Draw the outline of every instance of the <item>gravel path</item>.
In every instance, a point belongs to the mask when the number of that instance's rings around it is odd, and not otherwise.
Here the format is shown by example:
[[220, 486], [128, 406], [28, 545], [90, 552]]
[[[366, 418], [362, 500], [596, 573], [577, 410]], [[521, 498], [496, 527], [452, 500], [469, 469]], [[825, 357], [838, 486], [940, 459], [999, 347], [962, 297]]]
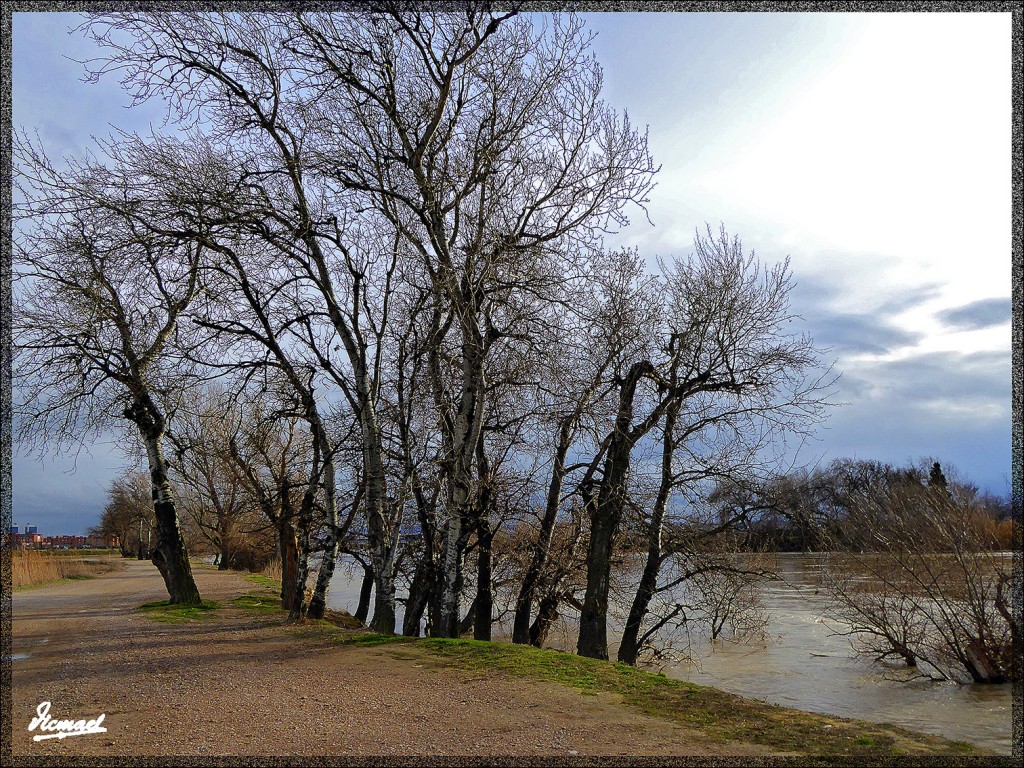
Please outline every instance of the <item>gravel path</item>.
[[[609, 696], [586, 696], [560, 685], [507, 679], [446, 666], [410, 646], [377, 648], [340, 646], [312, 636], [297, 636], [273, 616], [261, 616], [230, 607], [230, 600], [254, 589], [237, 574], [200, 569], [195, 574], [203, 596], [225, 605], [211, 617], [184, 624], [158, 623], [135, 609], [142, 603], [167, 598], [157, 570], [148, 562], [128, 561], [126, 569], [90, 580], [16, 592], [13, 597], [13, 651], [12, 722], [14, 755], [175, 755], [528, 756], [765, 754], [764, 748], [746, 744], [708, 744], [697, 734], [668, 721], [640, 715]], [[53, 719], [92, 719], [104, 713], [107, 732], [34, 742], [27, 726], [42, 701], [50, 701]]]

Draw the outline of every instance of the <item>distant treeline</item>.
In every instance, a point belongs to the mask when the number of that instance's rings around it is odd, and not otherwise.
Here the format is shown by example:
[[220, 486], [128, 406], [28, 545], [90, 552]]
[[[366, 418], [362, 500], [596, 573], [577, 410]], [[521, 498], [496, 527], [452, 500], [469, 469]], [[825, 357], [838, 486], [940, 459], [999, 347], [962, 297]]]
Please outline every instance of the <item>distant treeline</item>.
[[743, 528], [743, 547], [756, 550], [800, 552], [842, 549], [864, 551], [872, 549], [853, 512], [867, 503], [885, 503], [886, 497], [898, 491], [923, 501], [922, 491], [929, 488], [942, 488], [952, 501], [966, 509], [984, 534], [979, 540], [995, 551], [1012, 549], [1014, 525], [1010, 495], [1000, 496], [980, 489], [950, 466], [925, 458], [916, 464], [897, 466], [873, 460], [838, 459], [823, 468], [796, 471], [779, 477], [755, 489], [724, 485], [717, 488], [711, 502], [719, 504], [723, 516], [743, 514], [747, 522]]

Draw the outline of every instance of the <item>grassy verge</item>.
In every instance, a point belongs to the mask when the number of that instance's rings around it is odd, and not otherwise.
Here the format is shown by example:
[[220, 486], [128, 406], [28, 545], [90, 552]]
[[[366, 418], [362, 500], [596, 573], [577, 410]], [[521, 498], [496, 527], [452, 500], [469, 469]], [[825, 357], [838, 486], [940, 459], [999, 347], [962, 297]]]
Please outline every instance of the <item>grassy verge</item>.
[[262, 574], [249, 573], [244, 576], [245, 580], [261, 588], [232, 600], [231, 604], [235, 607], [262, 614], [272, 614], [278, 612], [284, 613], [281, 608], [280, 591], [281, 587], [280, 583]]
[[764, 745], [780, 752], [829, 758], [879, 759], [939, 755], [980, 755], [988, 753], [969, 744], [907, 730], [893, 725], [841, 718], [782, 707], [620, 664], [526, 646], [458, 639], [415, 639], [364, 632], [346, 634], [338, 639], [346, 645], [363, 646], [400, 645], [394, 655], [406, 659], [410, 650], [462, 669], [565, 685], [588, 695], [607, 695], [648, 715], [672, 720], [700, 732], [711, 741], [726, 744], [731, 740]]
[[86, 574], [70, 576], [65, 578], [59, 578], [14, 586], [13, 591], [22, 591], [65, 584], [69, 584], [78, 581], [94, 578], [100, 574]]
[[24, 550], [27, 552], [35, 552], [50, 557], [69, 557], [73, 558], [90, 557], [121, 557], [121, 551], [117, 548], [71, 548], [67, 549], [58, 549]]
[[909, 731], [889, 724], [861, 721], [816, 714], [765, 703], [625, 665], [529, 647], [467, 640], [427, 639], [420, 642], [423, 648], [461, 668], [497, 671], [511, 676], [559, 683], [589, 694], [611, 694], [646, 714], [669, 719], [699, 730], [715, 741], [737, 740], [766, 745], [783, 752], [845, 757], [981, 754], [973, 745]]
[[[258, 614], [269, 614], [280, 613], [283, 617], [288, 613], [281, 608], [281, 582], [264, 574], [245, 574], [245, 580], [261, 588], [232, 600], [232, 605]], [[322, 620], [306, 620], [292, 627], [293, 631], [304, 633], [316, 632], [331, 634], [340, 630], [353, 631], [364, 630], [363, 625], [347, 613], [334, 611], [327, 609]]]
[[[901, 758], [933, 755], [960, 756], [988, 754], [974, 746], [908, 730], [889, 724], [854, 720], [789, 709], [621, 664], [519, 645], [456, 639], [418, 639], [372, 633], [340, 614], [324, 621], [308, 622], [293, 629], [300, 634], [327, 637], [340, 644], [355, 647], [393, 647], [396, 658], [428, 660], [466, 670], [565, 685], [588, 695], [608, 695], [650, 716], [672, 720], [702, 733], [709, 741], [725, 744], [736, 741], [765, 745], [779, 752], [814, 756], [826, 763], [833, 759], [866, 759], [898, 762]], [[245, 577], [265, 589], [236, 599], [232, 605], [262, 614], [283, 613], [275, 592], [256, 577]]]
[[147, 616], [153, 620], [166, 623], [184, 623], [209, 617], [213, 611], [221, 607], [216, 601], [204, 600], [198, 606], [170, 604], [168, 600], [145, 603], [139, 607]]
[[284, 613], [281, 608], [279, 597], [265, 593], [250, 593], [241, 596], [231, 601], [232, 606], [254, 612], [264, 614], [270, 614], [280, 612]]

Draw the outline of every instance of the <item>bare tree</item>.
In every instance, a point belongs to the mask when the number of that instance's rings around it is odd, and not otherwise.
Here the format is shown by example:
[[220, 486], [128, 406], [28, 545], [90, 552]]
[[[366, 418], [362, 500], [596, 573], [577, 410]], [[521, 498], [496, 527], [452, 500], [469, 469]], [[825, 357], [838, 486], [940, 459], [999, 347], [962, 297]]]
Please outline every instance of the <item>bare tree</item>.
[[[564, 302], [554, 306], [555, 315], [545, 323], [538, 358], [541, 423], [537, 429], [553, 434], [550, 447], [550, 473], [538, 524], [538, 536], [516, 600], [512, 639], [517, 643], [531, 642], [545, 633], [530, 630], [536, 588], [544, 581], [548, 581], [541, 622], [549, 625], [563, 590], [558, 587], [568, 574], [564, 567], [573, 557], [562, 557], [550, 573], [546, 575], [556, 524], [576, 490], [570, 478], [586, 465], [574, 465], [569, 462], [570, 453], [586, 443], [587, 428], [599, 419], [602, 395], [608, 391], [613, 367], [635, 344], [645, 317], [638, 310], [638, 302], [645, 302], [647, 286], [638, 278], [642, 265], [635, 251], [621, 251], [594, 255], [587, 278]], [[578, 546], [579, 536], [570, 539]]]
[[331, 97], [318, 100], [323, 122], [339, 137], [321, 157], [346, 190], [361, 193], [369, 205], [384, 214], [417, 255], [429, 277], [437, 329], [451, 335], [456, 354], [448, 366], [439, 337], [427, 349], [443, 450], [439, 467], [444, 487], [437, 591], [441, 592], [435, 634], [453, 636], [458, 622], [458, 574], [466, 540], [464, 521], [472, 521], [476, 452], [486, 412], [486, 360], [500, 340], [513, 333], [496, 308], [522, 293], [543, 293], [546, 285], [565, 279], [558, 244], [570, 238], [590, 240], [607, 225], [625, 222], [620, 210], [629, 202], [643, 203], [653, 170], [644, 138], [599, 100], [600, 69], [585, 55], [588, 41], [578, 20], [558, 21], [539, 32], [527, 21], [471, 5], [462, 13], [400, 12], [397, 6], [385, 6], [385, 12], [367, 17], [314, 15], [298, 20], [303, 34], [293, 40], [294, 49], [308, 61], [309, 81]]
[[991, 528], [978, 508], [958, 501], [944, 484], [925, 486], [915, 479], [902, 479], [869, 498], [858, 499], [841, 523], [843, 527], [855, 531], [860, 553], [834, 552], [823, 557], [821, 572], [823, 584], [832, 601], [833, 617], [847, 625], [859, 651], [878, 661], [894, 656], [930, 676], [984, 682], [1002, 682], [1020, 679], [1022, 649], [1020, 617], [1011, 604], [1010, 559], [995, 551]]
[[262, 399], [246, 398], [246, 393], [237, 393], [236, 398], [238, 416], [228, 440], [227, 451], [234, 471], [277, 532], [277, 548], [282, 570], [281, 591], [282, 607], [291, 611], [297, 596], [305, 592], [305, 582], [299, 583], [299, 545], [297, 529], [303, 491], [308, 492], [311, 477], [317, 477], [318, 468], [309, 459], [313, 452], [307, 433], [301, 430], [299, 417], [275, 413]]
[[[273, 542], [266, 536], [275, 518], [262, 514], [259, 499], [254, 497], [231, 454], [232, 429], [240, 417], [238, 403], [226, 391], [209, 386], [197, 390], [186, 406], [179, 410], [174, 435], [176, 459], [172, 465], [172, 476], [176, 482], [182, 507], [200, 535], [212, 544], [220, 569], [261, 571], [273, 556]], [[278, 512], [276, 505], [271, 511]]]
[[[601, 463], [601, 479], [589, 502], [592, 508], [587, 590], [582, 613], [578, 652], [583, 655], [607, 658], [607, 611], [612, 552], [618, 524], [630, 500], [627, 487], [633, 451], [638, 442], [665, 420], [678, 421], [683, 404], [701, 404], [688, 412], [690, 423], [673, 423], [671, 433], [694, 434], [704, 429], [727, 428], [729, 420], [761, 421], [759, 434], [782, 438], [787, 431], [799, 431], [821, 415], [830, 375], [816, 370], [819, 361], [810, 338], [788, 334], [784, 328], [791, 316], [788, 300], [791, 282], [787, 264], [762, 269], [753, 253], [745, 254], [738, 238], [728, 236], [723, 227], [716, 235], [708, 228], [706, 236], [697, 235], [694, 258], [667, 271], [666, 309], [650, 346], [621, 372], [616, 382], [618, 401], [614, 424], [594, 461]], [[673, 486], [670, 449], [662, 457], [663, 486]], [[660, 526], [652, 525], [652, 553], [656, 551]], [[650, 556], [649, 567], [655, 570], [659, 556]]]
[[137, 140], [109, 144], [110, 162], [74, 162], [60, 169], [26, 139], [15, 139], [15, 182], [20, 198], [14, 209], [14, 374], [22, 400], [17, 405], [22, 438], [45, 444], [79, 441], [112, 428], [122, 418], [133, 424], [147, 451], [158, 538], [151, 556], [163, 575], [172, 603], [195, 604], [200, 601], [181, 534], [164, 452], [169, 416], [184, 387], [178, 350], [191, 344], [178, 320], [197, 294], [203, 249], [177, 234], [180, 230], [206, 227], [204, 207], [165, 184], [154, 170], [161, 153], [158, 141], [148, 146]]
[[[381, 339], [388, 322], [388, 295], [397, 252], [387, 233], [382, 234], [370, 216], [361, 216], [333, 182], [317, 170], [317, 152], [331, 154], [335, 139], [319, 125], [316, 112], [324, 94], [309, 78], [299, 38], [309, 33], [300, 14], [213, 14], [197, 13], [122, 13], [94, 16], [86, 28], [109, 53], [94, 65], [93, 76], [121, 71], [124, 84], [140, 101], [158, 93], [166, 97], [177, 118], [186, 122], [204, 117], [209, 136], [224, 156], [233, 155], [234, 168], [244, 168], [244, 190], [222, 202], [247, 238], [256, 237], [273, 250], [283, 271], [279, 285], [264, 285], [257, 301], [273, 299], [285, 285], [294, 298], [289, 322], [259, 331], [277, 367], [285, 372], [321, 445], [324, 485], [333, 485], [335, 446], [312, 392], [316, 385], [284, 342], [305, 343], [305, 354], [347, 401], [359, 429], [366, 494], [364, 505], [376, 587], [375, 629], [394, 631], [393, 563], [399, 529], [398, 510], [388, 508], [382, 438], [377, 415], [381, 370]], [[322, 611], [326, 589], [335, 565], [340, 527], [333, 488], [325, 491], [328, 540], [310, 609], [314, 615]], [[221, 241], [217, 247], [232, 252], [233, 278], [237, 283], [259, 282], [239, 245]], [[220, 325], [221, 332], [247, 330]]]
[[[177, 117], [189, 122], [205, 116], [204, 128], [222, 153], [236, 153], [236, 167], [250, 169], [230, 201], [243, 230], [275, 249], [286, 270], [283, 286], [296, 276], [304, 284], [288, 324], [275, 327], [273, 336], [301, 340], [326, 381], [342, 393], [359, 428], [368, 540], [377, 596], [373, 626], [393, 631], [394, 573], [403, 509], [387, 486], [386, 442], [380, 421], [383, 335], [389, 322], [389, 297], [400, 259], [414, 259], [426, 276], [436, 335], [426, 348], [441, 447], [438, 568], [426, 570], [438, 596], [436, 634], [453, 634], [459, 617], [457, 578], [469, 531], [478, 525], [474, 505], [479, 439], [486, 419], [487, 359], [503, 340], [518, 333], [505, 309], [524, 295], [543, 296], [578, 266], [565, 256], [569, 240], [594, 245], [603, 231], [625, 223], [624, 205], [644, 202], [654, 170], [642, 135], [599, 100], [601, 77], [578, 18], [554, 19], [542, 26], [472, 5], [461, 11], [418, 11], [389, 3], [365, 13], [227, 14], [108, 14], [94, 17], [86, 27], [109, 54], [92, 68], [96, 76], [116, 71], [137, 100], [164, 95]], [[310, 399], [311, 377], [289, 364], [314, 430], [324, 433]], [[320, 436], [326, 482], [333, 448], [327, 434]], [[320, 570], [317, 593], [329, 578], [335, 559], [329, 551]], [[337, 537], [339, 522], [328, 498], [329, 535]], [[261, 325], [260, 338], [274, 341]]]
[[152, 531], [156, 523], [150, 489], [150, 480], [147, 474], [141, 472], [129, 470], [116, 477], [108, 490], [108, 500], [102, 511], [99, 524], [90, 530], [90, 534], [107, 537], [114, 536], [118, 537], [120, 550], [123, 557], [137, 555], [139, 559], [143, 559], [143, 553], [150, 543]]

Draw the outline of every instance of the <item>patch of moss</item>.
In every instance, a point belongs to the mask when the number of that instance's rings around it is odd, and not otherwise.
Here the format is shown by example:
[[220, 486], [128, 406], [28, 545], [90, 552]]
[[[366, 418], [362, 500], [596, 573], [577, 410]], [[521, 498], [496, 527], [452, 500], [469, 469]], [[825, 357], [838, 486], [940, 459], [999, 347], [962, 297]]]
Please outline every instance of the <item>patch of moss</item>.
[[148, 617], [156, 621], [167, 623], [185, 623], [190, 621], [209, 617], [213, 611], [221, 607], [218, 602], [210, 600], [204, 600], [198, 605], [188, 605], [172, 604], [167, 600], [143, 604], [140, 608]]
[[950, 743], [953, 749], [958, 752], [966, 753], [975, 752], [976, 748], [971, 744], [967, 742], [955, 740]]
[[365, 625], [360, 621], [346, 611], [338, 611], [326, 609], [322, 620], [336, 627], [346, 630], [361, 632], [365, 632]]

